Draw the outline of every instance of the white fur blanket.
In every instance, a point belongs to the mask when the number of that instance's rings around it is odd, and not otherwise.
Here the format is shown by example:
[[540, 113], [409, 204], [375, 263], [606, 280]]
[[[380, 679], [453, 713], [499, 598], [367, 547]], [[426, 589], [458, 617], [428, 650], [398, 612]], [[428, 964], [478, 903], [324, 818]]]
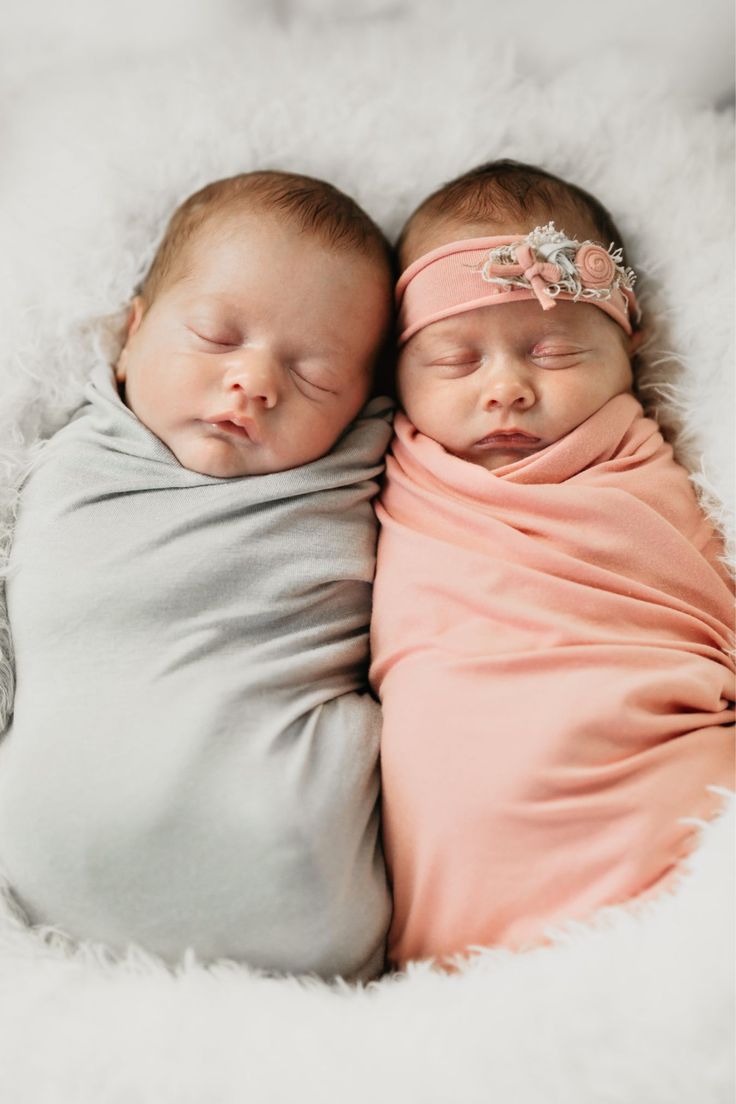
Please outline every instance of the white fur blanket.
[[[418, 199], [439, 182], [488, 157], [509, 156], [540, 163], [594, 191], [611, 208], [629, 242], [651, 331], [645, 352], [647, 389], [714, 517], [730, 530], [733, 513], [730, 351], [732, 120], [670, 95], [649, 73], [631, 80], [625, 56], [588, 53], [586, 61], [561, 65], [544, 81], [520, 74], [511, 56], [497, 48], [491, 21], [406, 23], [387, 17], [377, 21], [278, 27], [265, 22], [186, 44], [154, 49], [126, 41], [65, 62], [49, 49], [25, 70], [18, 62], [21, 41], [6, 41], [4, 145], [0, 221], [0, 362], [3, 540], [8, 542], [16, 482], [37, 439], [65, 421], [107, 330], [96, 319], [116, 317], [148, 260], [168, 212], [184, 195], [211, 178], [255, 167], [284, 167], [329, 178], [355, 195], [391, 234]], [[192, 961], [177, 977], [144, 959], [113, 967], [89, 947], [78, 951], [24, 928], [7, 903], [0, 918], [0, 1099], [11, 1104], [222, 1104], [286, 1101], [557, 1104], [725, 1104], [733, 1093], [733, 812], [709, 826], [675, 893], [637, 909], [612, 909], [590, 926], [569, 928], [552, 947], [519, 956], [487, 951], [453, 977], [423, 966], [365, 989], [329, 988], [322, 983], [261, 978], [238, 966], [206, 970]]]

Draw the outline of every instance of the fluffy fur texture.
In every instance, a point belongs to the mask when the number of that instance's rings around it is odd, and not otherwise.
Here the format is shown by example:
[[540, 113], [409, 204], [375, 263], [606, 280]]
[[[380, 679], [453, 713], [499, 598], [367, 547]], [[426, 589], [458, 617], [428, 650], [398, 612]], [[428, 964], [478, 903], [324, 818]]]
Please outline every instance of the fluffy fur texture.
[[262, 1104], [407, 1102], [425, 1104], [727, 1104], [732, 1094], [733, 1007], [731, 994], [733, 923], [731, 864], [733, 813], [712, 824], [677, 892], [637, 910], [613, 909], [600, 915], [595, 926], [571, 927], [554, 946], [518, 957], [506, 952], [483, 952], [459, 975], [438, 974], [425, 964], [365, 988], [333, 987], [311, 980], [264, 978], [241, 967], [223, 965], [207, 970], [189, 961], [175, 977], [141, 955], [113, 967], [95, 947], [75, 952], [51, 937], [44, 943], [6, 913], [0, 929], [0, 1098], [20, 1104], [237, 1104], [249, 1099]]
[[[478, 27], [379, 21], [236, 26], [218, 40], [201, 33], [195, 50], [179, 39], [167, 50], [109, 46], [64, 63], [46, 46], [24, 70], [16, 60], [6, 68], [6, 99], [14, 105], [5, 123], [0, 238], [3, 242], [0, 332], [0, 545], [9, 545], [18, 482], [39, 438], [63, 423], [75, 405], [99, 344], [114, 354], [126, 305], [175, 203], [209, 179], [254, 167], [280, 167], [326, 177], [352, 193], [391, 234], [414, 204], [438, 183], [489, 157], [510, 156], [539, 163], [595, 192], [611, 209], [628, 241], [650, 330], [644, 352], [643, 395], [669, 427], [711, 514], [730, 532], [733, 514], [733, 437], [725, 413], [731, 410], [731, 118], [672, 97], [649, 73], [628, 81], [624, 54], [595, 54], [542, 83], [523, 73], [509, 53], [479, 46]], [[609, 910], [592, 925], [569, 928], [552, 947], [521, 956], [485, 951], [453, 977], [422, 966], [366, 989], [330, 988], [316, 981], [266, 979], [236, 965], [205, 969], [192, 960], [175, 976], [142, 955], [115, 966], [100, 952], [26, 930], [7, 896], [0, 917], [0, 1098], [14, 1104], [181, 1104], [188, 1101], [438, 1101], [591, 1104], [721, 1104], [732, 1093], [732, 811], [710, 826], [674, 892], [645, 906]], [[0, 617], [0, 712], [10, 708], [12, 667], [6, 626]]]

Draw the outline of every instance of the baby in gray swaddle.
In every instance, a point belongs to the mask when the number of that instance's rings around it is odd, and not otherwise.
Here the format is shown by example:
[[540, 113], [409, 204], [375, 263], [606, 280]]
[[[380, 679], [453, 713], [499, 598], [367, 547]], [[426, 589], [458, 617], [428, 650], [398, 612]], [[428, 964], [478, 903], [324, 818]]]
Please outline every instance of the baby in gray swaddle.
[[174, 962], [190, 947], [200, 959], [233, 958], [269, 969], [368, 979], [380, 972], [390, 908], [378, 833], [377, 764], [380, 712], [367, 689], [368, 629], [376, 534], [372, 503], [391, 429], [391, 403], [371, 395], [373, 370], [391, 320], [389, 248], [379, 230], [351, 199], [319, 180], [284, 173], [257, 172], [213, 183], [177, 209], [129, 316], [124, 345], [115, 369], [98, 364], [74, 419], [47, 442], [23, 487], [6, 588], [18, 681], [13, 718], [0, 743], [0, 863], [29, 919], [120, 950], [133, 942]]

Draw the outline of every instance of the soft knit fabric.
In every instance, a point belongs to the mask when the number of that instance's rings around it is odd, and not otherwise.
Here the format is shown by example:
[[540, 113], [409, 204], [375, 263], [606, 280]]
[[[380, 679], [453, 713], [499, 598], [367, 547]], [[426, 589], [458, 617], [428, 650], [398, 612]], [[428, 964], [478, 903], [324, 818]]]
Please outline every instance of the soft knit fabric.
[[388, 948], [394, 963], [431, 956], [443, 958], [477, 944], [521, 947], [543, 939], [546, 926], [627, 899], [659, 884], [691, 845], [693, 827], [679, 818], [709, 815], [718, 803], [708, 784], [732, 785], [734, 668], [728, 657], [733, 601], [714, 532], [700, 510], [685, 471], [632, 395], [619, 395], [561, 441], [493, 472], [452, 456], [400, 415], [378, 512], [382, 523], [374, 598], [372, 680], [385, 709], [382, 752], [385, 844], [396, 904]]
[[0, 742], [0, 863], [32, 921], [57, 925], [74, 936], [122, 948], [131, 941], [174, 961], [190, 946], [201, 960], [229, 957], [269, 969], [366, 978], [381, 971], [390, 906], [378, 838], [377, 773], [380, 708], [367, 690], [368, 632], [376, 530], [372, 501], [390, 432], [391, 402], [373, 399], [328, 455], [307, 466], [270, 475], [220, 479], [186, 471], [120, 400], [109, 367], [100, 365], [87, 389], [87, 404], [45, 447], [23, 490], [6, 594], [18, 668], [14, 720]]

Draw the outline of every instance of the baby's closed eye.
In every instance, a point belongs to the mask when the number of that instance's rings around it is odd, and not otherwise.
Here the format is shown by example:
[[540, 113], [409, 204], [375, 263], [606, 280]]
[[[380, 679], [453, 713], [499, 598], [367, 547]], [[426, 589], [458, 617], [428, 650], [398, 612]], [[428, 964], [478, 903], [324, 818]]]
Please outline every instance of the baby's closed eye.
[[327, 385], [331, 381], [326, 373], [317, 366], [292, 362], [287, 365], [289, 371], [300, 390], [304, 389], [299, 385], [304, 385], [316, 392], [321, 392], [325, 394], [337, 394], [333, 387]]
[[534, 346], [530, 352], [531, 359], [536, 363], [544, 367], [555, 368], [567, 367], [579, 361], [584, 357], [586, 350], [580, 346], [541, 343]]
[[186, 328], [201, 342], [209, 346], [216, 346], [226, 350], [241, 345], [243, 341], [242, 333], [220, 326], [204, 323], [197, 323]]
[[443, 376], [457, 376], [467, 374], [475, 370], [481, 364], [482, 356], [475, 350], [469, 349], [432, 357], [428, 363], [428, 367], [439, 370]]

